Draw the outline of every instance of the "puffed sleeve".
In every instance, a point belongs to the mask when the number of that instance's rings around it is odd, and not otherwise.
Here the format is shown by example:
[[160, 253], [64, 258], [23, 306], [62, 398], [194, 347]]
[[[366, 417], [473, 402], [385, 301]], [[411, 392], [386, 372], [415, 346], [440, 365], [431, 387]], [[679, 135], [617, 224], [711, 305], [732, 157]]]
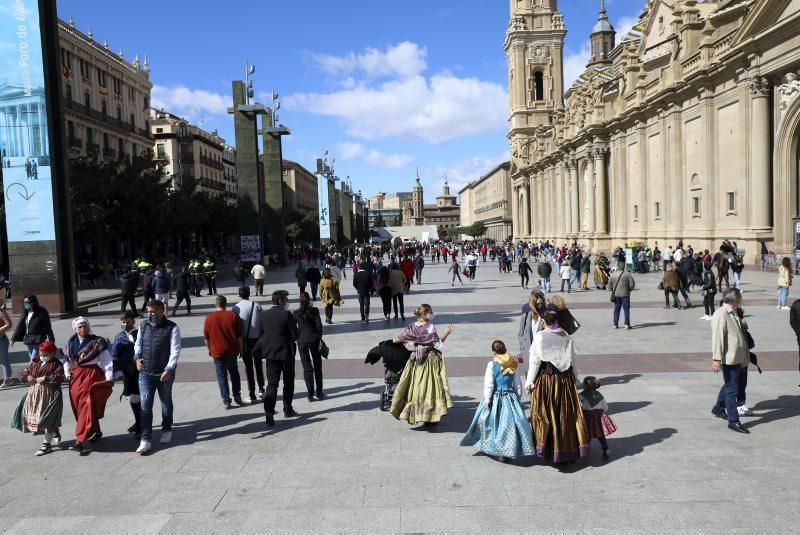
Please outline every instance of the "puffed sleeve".
[[486, 401], [491, 399], [493, 394], [494, 388], [493, 363], [494, 362], [490, 361], [487, 366], [486, 371], [484, 377], [483, 400]]
[[529, 354], [529, 364], [525, 387], [528, 389], [533, 387], [535, 379], [542, 361], [541, 358], [541, 335], [537, 333], [532, 342]]
[[110, 353], [107, 349], [100, 353], [98, 360], [98, 366], [102, 369], [105, 374], [106, 381], [113, 381], [113, 360]]

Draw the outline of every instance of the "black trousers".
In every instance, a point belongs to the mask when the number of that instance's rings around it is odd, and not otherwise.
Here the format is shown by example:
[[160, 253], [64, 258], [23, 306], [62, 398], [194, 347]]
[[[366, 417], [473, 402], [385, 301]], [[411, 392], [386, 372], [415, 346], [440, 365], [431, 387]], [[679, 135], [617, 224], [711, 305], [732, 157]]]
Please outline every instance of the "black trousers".
[[421, 284], [421, 277], [422, 269], [415, 269], [416, 280], [416, 284], [419, 285]]
[[391, 291], [391, 287], [387, 286], [379, 288], [379, 295], [382, 302], [382, 308], [384, 316], [388, 316], [391, 312], [392, 300]]
[[679, 308], [678, 292], [676, 291], [664, 290], [665, 300], [666, 307], [670, 305], [669, 299], [671, 294], [673, 301], [673, 305], [675, 308]]
[[298, 351], [303, 369], [303, 375], [309, 397], [322, 394], [323, 386], [322, 360], [319, 350], [319, 342], [305, 344], [298, 344]]
[[294, 358], [285, 360], [267, 360], [266, 365], [267, 385], [264, 400], [264, 404], [265, 414], [272, 415], [276, 405], [278, 387], [282, 376], [283, 379], [283, 407], [285, 412], [291, 409], [294, 391], [295, 365], [295, 360]]
[[521, 284], [523, 288], [527, 288], [527, 287], [529, 283], [529, 276], [527, 273], [523, 274], [522, 273], [520, 274], [521, 280]]
[[155, 294], [151, 292], [144, 292], [144, 300], [142, 308], [142, 315], [146, 315], [147, 309], [146, 311], [147, 305], [150, 300], [154, 300], [155, 296]]
[[177, 300], [173, 308], [173, 315], [177, 314], [178, 309], [181, 303], [185, 300], [186, 304], [187, 314], [191, 312], [191, 298], [190, 294], [187, 294], [179, 292], [176, 294]]
[[402, 292], [397, 294], [392, 295], [393, 307], [395, 319], [398, 315], [398, 302], [399, 304], [399, 310], [400, 316], [404, 318], [404, 295]]
[[715, 294], [706, 293], [703, 297], [703, 302], [704, 306], [705, 314], [710, 316], [714, 314], [715, 310], [714, 299]]
[[243, 349], [242, 360], [244, 364], [248, 387], [248, 392], [251, 397], [255, 397], [255, 392], [256, 380], [258, 386], [259, 392], [264, 391], [265, 387], [264, 370], [262, 358], [260, 352], [253, 353], [253, 349], [258, 339], [247, 338], [243, 340]]
[[209, 293], [208, 295], [212, 295], [217, 293], [216, 280], [216, 276], [214, 275], [206, 275], [206, 282], [208, 287]]
[[125, 312], [129, 303], [134, 314], [137, 314], [138, 310], [135, 303], [135, 294], [121, 294], [121, 313]]
[[312, 300], [316, 301], [317, 297], [317, 294], [319, 283], [316, 283], [313, 282], [309, 283], [311, 291], [312, 296]]
[[332, 321], [333, 311], [334, 306], [333, 304], [329, 304], [325, 306], [325, 314], [326, 320], [331, 321]]
[[366, 295], [358, 295], [358, 299], [360, 312], [362, 319], [366, 319], [369, 315], [370, 307], [370, 295], [368, 294]]
[[256, 296], [263, 295], [264, 289], [264, 279], [254, 279], [255, 294]]

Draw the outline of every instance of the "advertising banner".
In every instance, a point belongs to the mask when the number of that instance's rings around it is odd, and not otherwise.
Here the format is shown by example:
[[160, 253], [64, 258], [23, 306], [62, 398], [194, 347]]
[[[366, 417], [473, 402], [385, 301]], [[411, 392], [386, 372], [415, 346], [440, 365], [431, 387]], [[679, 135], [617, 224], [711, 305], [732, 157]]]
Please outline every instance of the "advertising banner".
[[56, 239], [53, 203], [53, 191], [51, 178], [49, 137], [39, 8], [37, 0], [0, 0], [0, 81], [0, 141], [8, 242], [44, 241]]
[[327, 178], [323, 176], [317, 176], [318, 184], [318, 195], [319, 217], [320, 240], [331, 240], [330, 229], [330, 218], [329, 195], [329, 183]]
[[260, 240], [258, 235], [240, 235], [241, 260], [244, 262], [259, 262], [262, 260], [261, 255]]

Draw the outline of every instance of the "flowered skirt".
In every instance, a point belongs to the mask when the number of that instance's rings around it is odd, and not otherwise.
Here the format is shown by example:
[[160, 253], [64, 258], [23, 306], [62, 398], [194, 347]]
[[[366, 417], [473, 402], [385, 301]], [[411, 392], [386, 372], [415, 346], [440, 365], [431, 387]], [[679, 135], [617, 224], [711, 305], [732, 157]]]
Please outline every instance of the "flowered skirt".
[[606, 437], [616, 432], [617, 428], [613, 421], [608, 415], [608, 414], [599, 409], [594, 409], [590, 410], [583, 410], [584, 417], [588, 432], [589, 440], [596, 438], [601, 439]]
[[405, 420], [410, 424], [421, 422], [439, 422], [453, 405], [449, 387], [444, 359], [439, 351], [431, 351], [422, 362], [417, 362], [410, 358], [406, 364], [393, 396], [390, 412], [395, 418]]
[[572, 367], [562, 373], [549, 363], [544, 363], [536, 381], [531, 397], [531, 422], [538, 456], [558, 463], [576, 460], [589, 454], [589, 438], [579, 399]]
[[9, 426], [23, 432], [31, 432], [38, 434], [48, 431], [53, 431], [61, 428], [61, 419], [63, 411], [63, 398], [60, 388], [36, 383], [30, 386], [28, 393], [23, 397], [13, 415]]
[[495, 391], [492, 397], [491, 406], [487, 409], [483, 401], [479, 405], [472, 422], [466, 434], [459, 444], [463, 446], [474, 446], [484, 453], [489, 455], [513, 458], [532, 455], [536, 453], [533, 442], [532, 428], [526, 417], [518, 396], [515, 391]]

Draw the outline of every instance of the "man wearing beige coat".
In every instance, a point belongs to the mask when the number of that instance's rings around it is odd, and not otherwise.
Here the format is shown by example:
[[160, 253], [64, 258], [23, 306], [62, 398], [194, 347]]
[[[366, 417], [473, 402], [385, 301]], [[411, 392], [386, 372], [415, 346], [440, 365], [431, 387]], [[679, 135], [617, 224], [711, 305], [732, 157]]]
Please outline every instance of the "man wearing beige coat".
[[746, 380], [745, 369], [749, 363], [749, 351], [746, 338], [739, 318], [736, 311], [739, 305], [739, 299], [734, 289], [726, 289], [722, 295], [722, 307], [715, 312], [711, 320], [712, 350], [713, 360], [712, 371], [716, 373], [722, 370], [724, 383], [720, 390], [716, 404], [712, 409], [712, 414], [720, 418], [726, 418], [728, 422], [728, 428], [737, 432], [746, 434], [750, 431], [741, 425], [737, 408], [737, 395]]

